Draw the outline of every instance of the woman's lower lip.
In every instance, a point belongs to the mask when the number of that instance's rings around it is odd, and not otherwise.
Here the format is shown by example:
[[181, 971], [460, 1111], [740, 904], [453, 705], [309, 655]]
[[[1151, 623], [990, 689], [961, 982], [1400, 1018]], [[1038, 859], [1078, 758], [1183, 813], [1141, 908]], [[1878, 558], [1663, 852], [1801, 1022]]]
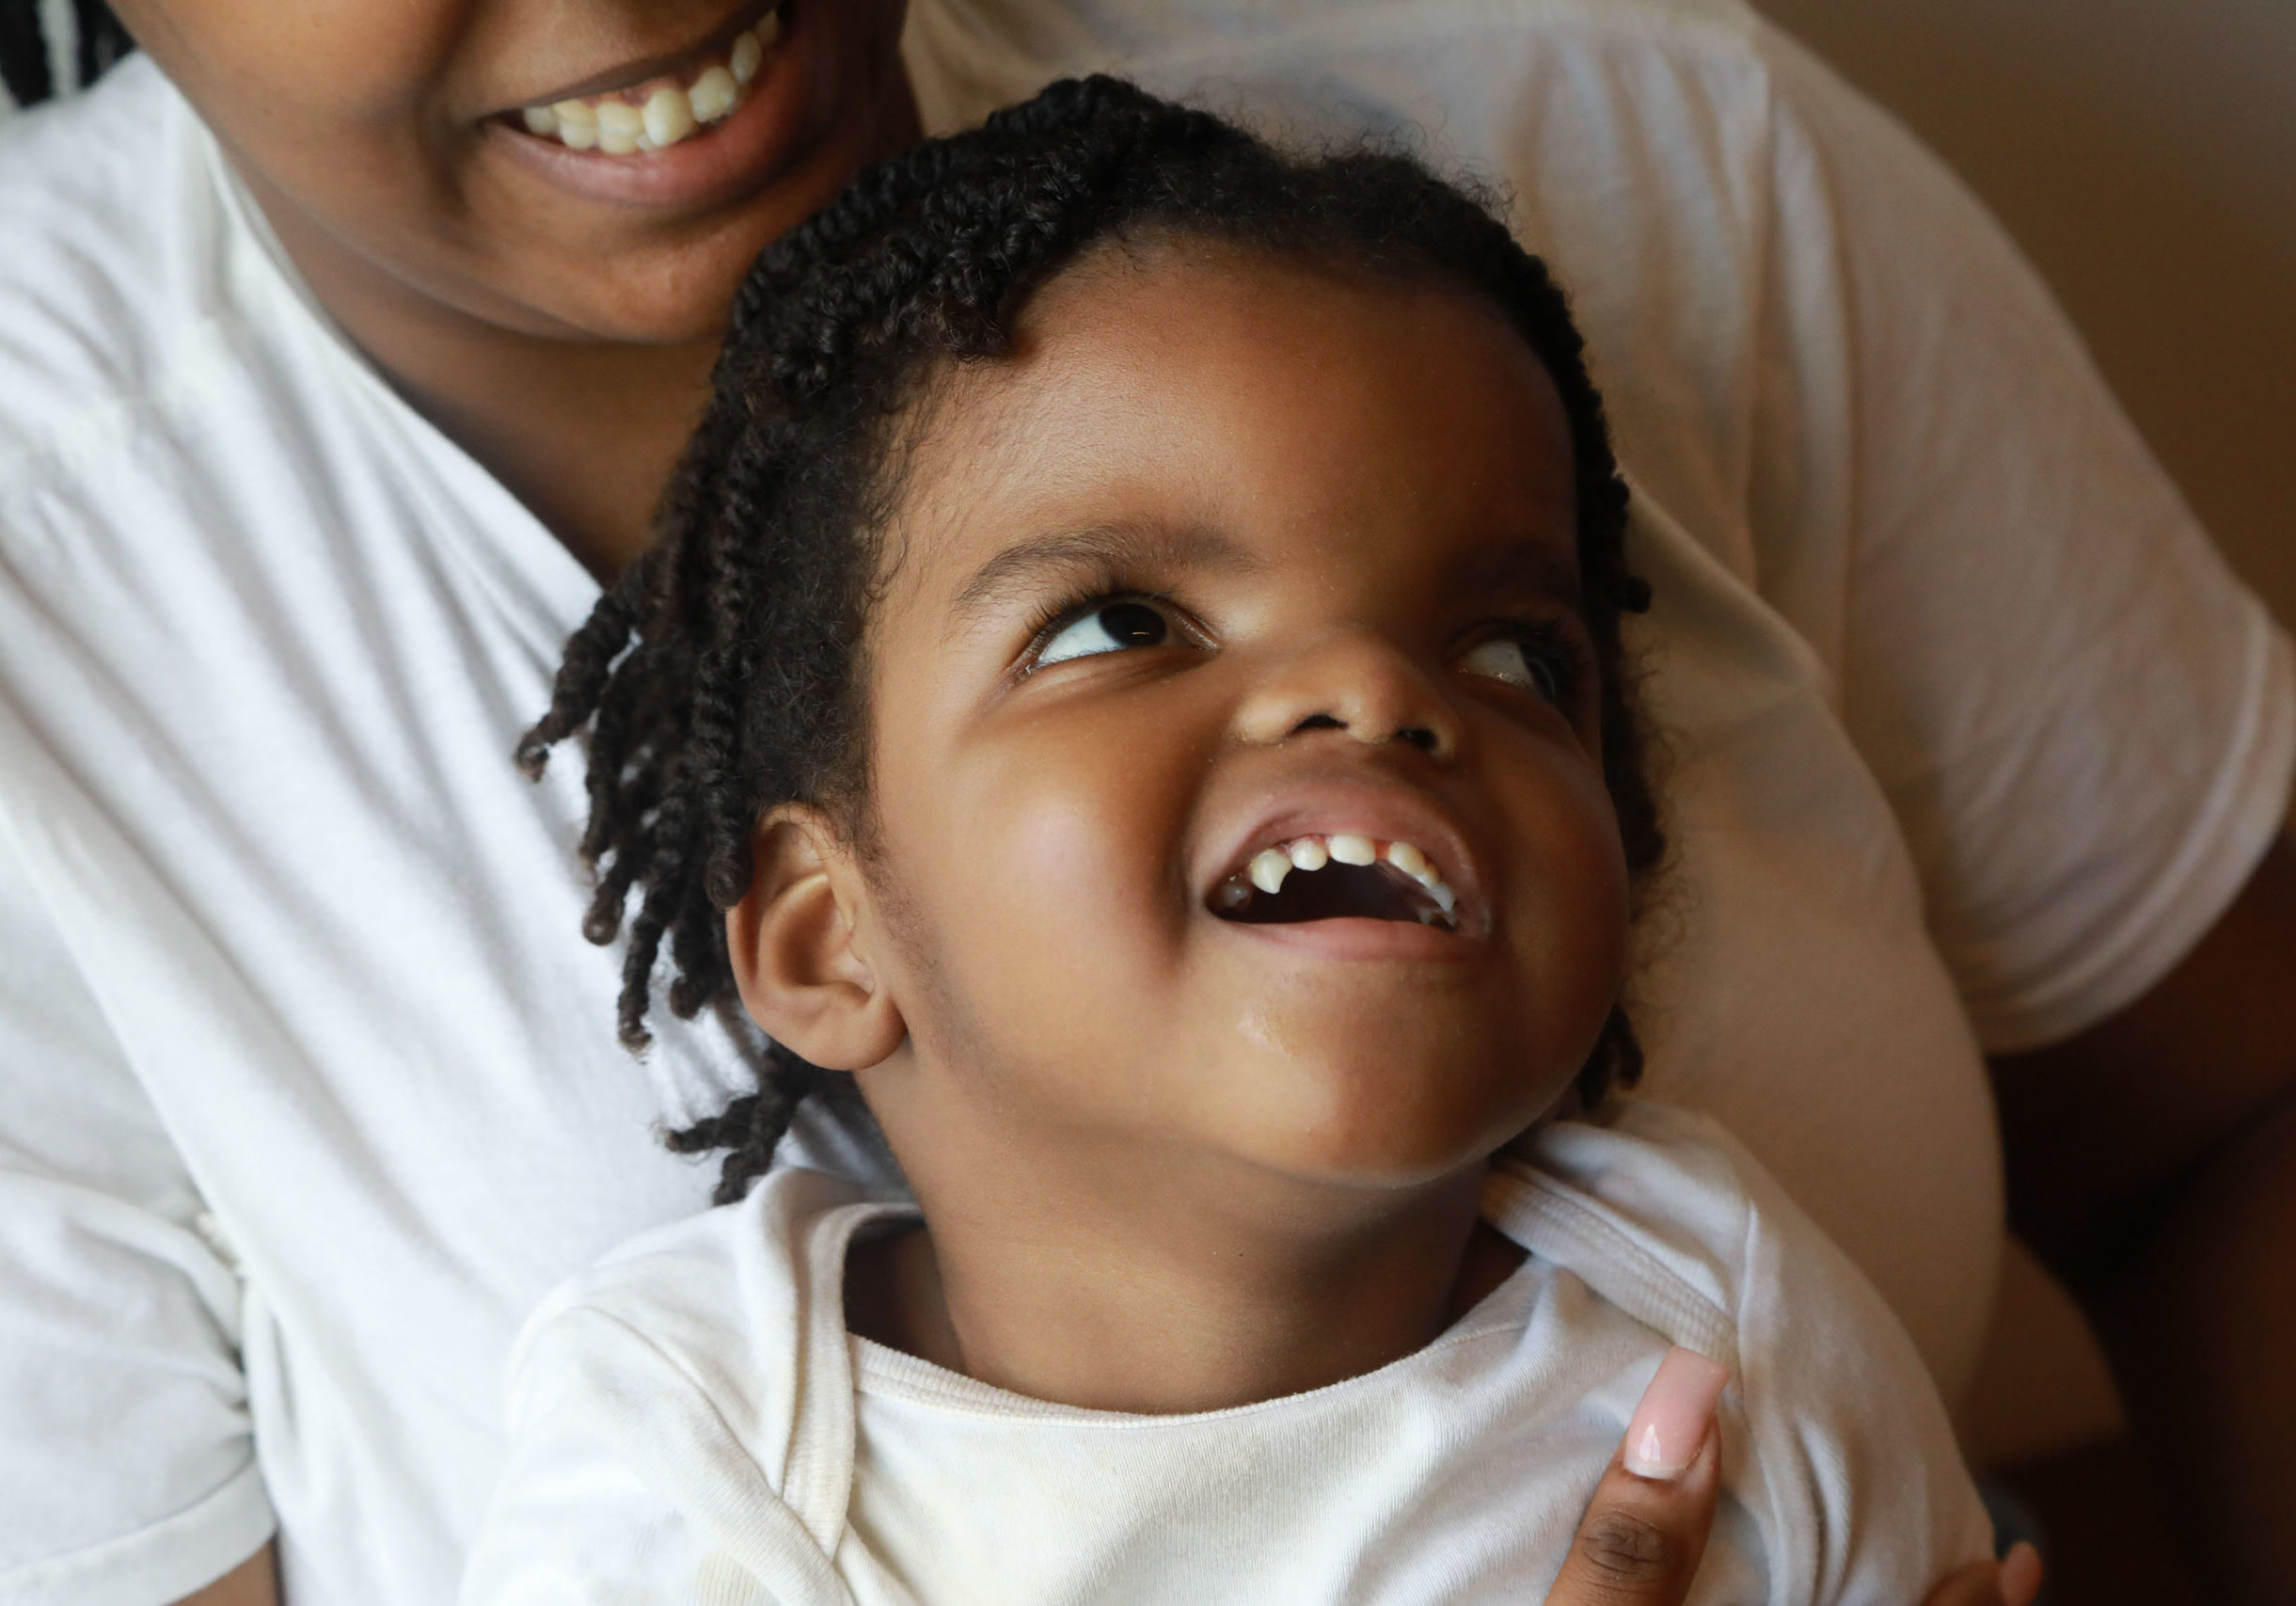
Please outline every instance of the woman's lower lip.
[[575, 151], [556, 140], [532, 135], [502, 119], [488, 122], [485, 132], [507, 155], [560, 187], [591, 199], [634, 207], [670, 211], [701, 211], [737, 199], [784, 167], [807, 129], [812, 82], [809, 29], [791, 25], [766, 58], [741, 103], [723, 119], [666, 149], [629, 156]]

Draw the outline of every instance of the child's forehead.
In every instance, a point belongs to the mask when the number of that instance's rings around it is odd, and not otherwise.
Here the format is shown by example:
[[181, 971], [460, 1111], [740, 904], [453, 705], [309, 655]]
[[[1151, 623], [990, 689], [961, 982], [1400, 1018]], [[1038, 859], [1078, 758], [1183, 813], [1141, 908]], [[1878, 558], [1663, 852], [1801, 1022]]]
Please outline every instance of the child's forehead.
[[[1427, 564], [1455, 567], [1471, 560], [1524, 573], [1523, 550], [1538, 548], [1545, 569], [1575, 571], [1576, 479], [1569, 424], [1557, 391], [1534, 353], [1495, 308], [1442, 283], [1348, 272], [1215, 242], [1100, 253], [1043, 288], [1019, 322], [1008, 355], [957, 366], [937, 376], [904, 432], [897, 517], [910, 556], [926, 532], [958, 547], [947, 557], [975, 565], [995, 556], [982, 549], [1069, 530], [1217, 531], [1230, 540], [1282, 534], [1286, 549], [1352, 563], [1376, 551], [1360, 537], [1383, 531], [1420, 548]], [[1481, 555], [1454, 552], [1445, 532]]]
[[995, 358], [943, 362], [925, 378], [910, 438], [948, 435], [968, 455], [984, 444], [1021, 444], [1059, 437], [1045, 410], [1161, 405], [1164, 421], [1213, 409], [1226, 395], [1264, 397], [1291, 378], [1292, 409], [1325, 414], [1349, 402], [1386, 401], [1391, 427], [1429, 390], [1512, 417], [1533, 412], [1546, 427], [1517, 437], [1528, 450], [1559, 437], [1567, 451], [1569, 428], [1556, 387], [1528, 341], [1491, 300], [1435, 272], [1358, 266], [1327, 254], [1301, 254], [1214, 238], [1156, 234], [1100, 241], [1031, 293], [1013, 318], [1008, 347]]
[[1249, 335], [1260, 348], [1291, 346], [1305, 355], [1324, 347], [1333, 329], [1425, 331], [1437, 323], [1473, 331], [1473, 342], [1537, 370], [1538, 358], [1496, 304], [1448, 274], [1396, 262], [1374, 266], [1328, 250], [1291, 249], [1211, 236], [1149, 230], [1099, 241], [1030, 294], [1015, 320], [1014, 361], [1025, 368], [1034, 354], [1086, 340], [1160, 349], [1203, 327], [1233, 337]]

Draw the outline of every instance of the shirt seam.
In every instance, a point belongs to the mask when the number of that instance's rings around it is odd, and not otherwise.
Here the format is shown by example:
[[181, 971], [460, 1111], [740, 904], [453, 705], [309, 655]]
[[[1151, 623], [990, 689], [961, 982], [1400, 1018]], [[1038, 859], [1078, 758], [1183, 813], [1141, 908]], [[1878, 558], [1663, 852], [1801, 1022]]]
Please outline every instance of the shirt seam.
[[[1735, 1306], [1716, 1304], [1616, 1224], [1585, 1204], [1559, 1183], [1532, 1168], [1499, 1173], [1524, 1190], [1518, 1205], [1533, 1214], [1553, 1216], [1568, 1224], [1565, 1229], [1600, 1241], [1603, 1254], [1659, 1306], [1677, 1330], [1669, 1337], [1719, 1332], [1729, 1337], [1734, 1354], [1716, 1358], [1734, 1366], [1738, 1320]], [[1640, 1313], [1630, 1311], [1625, 1313], [1640, 1322]]]
[[[1068, 1429], [1120, 1432], [1223, 1423], [1297, 1407], [1328, 1392], [1371, 1382], [1387, 1367], [1304, 1391], [1211, 1411], [1162, 1414], [1093, 1410], [1014, 1395], [1015, 1406], [972, 1397], [963, 1378], [949, 1384], [932, 1376], [908, 1377], [909, 1364], [930, 1365], [902, 1352], [856, 1335], [855, 1394], [924, 1405], [979, 1420], [1030, 1422]], [[1528, 1313], [1522, 1320], [1508, 1319], [1464, 1332], [1449, 1332], [1389, 1365], [1416, 1362], [1426, 1357], [1487, 1340], [1518, 1334], [1529, 1326]]]

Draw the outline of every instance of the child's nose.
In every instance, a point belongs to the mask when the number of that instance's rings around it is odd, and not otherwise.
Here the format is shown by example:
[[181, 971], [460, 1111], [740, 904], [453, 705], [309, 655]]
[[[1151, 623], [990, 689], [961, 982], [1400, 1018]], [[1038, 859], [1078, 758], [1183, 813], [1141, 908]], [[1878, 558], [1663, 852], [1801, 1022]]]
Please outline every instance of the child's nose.
[[1396, 740], [1439, 758], [1450, 757], [1459, 747], [1459, 724], [1450, 704], [1414, 660], [1390, 644], [1368, 632], [1351, 632], [1287, 659], [1254, 688], [1238, 711], [1237, 733], [1245, 741], [1268, 746], [1318, 730], [1337, 731], [1371, 745]]

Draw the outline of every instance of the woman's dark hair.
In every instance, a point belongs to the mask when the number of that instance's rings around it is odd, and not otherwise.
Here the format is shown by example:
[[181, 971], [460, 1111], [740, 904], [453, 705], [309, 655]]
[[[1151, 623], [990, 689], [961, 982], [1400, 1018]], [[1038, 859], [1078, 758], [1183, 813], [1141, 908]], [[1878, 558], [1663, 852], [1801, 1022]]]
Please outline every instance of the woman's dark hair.
[[[629, 931], [618, 1020], [625, 1043], [642, 1048], [653, 978], [666, 940], [674, 972], [667, 1001], [683, 1017], [732, 996], [722, 914], [749, 889], [753, 823], [783, 801], [815, 802], [859, 829], [865, 817], [867, 708], [858, 662], [900, 417], [948, 365], [997, 358], [1032, 295], [1097, 242], [1208, 238], [1364, 276], [1448, 286], [1496, 308], [1540, 358], [1561, 397], [1574, 442], [1583, 604], [1599, 671], [1606, 777], [1637, 880], [1663, 851], [1619, 637], [1620, 615], [1648, 603], [1622, 551], [1627, 498], [1565, 301], [1545, 272], [1482, 204], [1404, 156], [1363, 148], [1310, 159], [1289, 157], [1232, 125], [1105, 77], [1058, 83], [973, 132], [924, 144], [863, 174], [829, 208], [765, 251], [736, 297], [709, 408], [664, 499], [658, 542], [610, 590], [568, 644], [547, 713], [519, 743], [519, 762], [537, 775], [552, 743], [587, 732], [590, 816], [580, 849], [599, 878], [583, 930], [601, 945]], [[669, 1140], [685, 1153], [730, 1146], [718, 1198], [734, 1200], [767, 1168], [797, 1105], [829, 1075], [779, 1046], [768, 1051], [757, 1091]], [[1639, 1073], [1640, 1054], [1622, 1011], [1614, 1013], [1577, 1084], [1588, 1104]]]
[[55, 41], [63, 47], [71, 80], [59, 86], [54, 70], [50, 40], [43, 25], [41, 0], [0, 0], [0, 80], [18, 105], [27, 107], [71, 88], [87, 87], [135, 47], [132, 39], [103, 0], [72, 0], [68, 13], [75, 33], [70, 40]]

